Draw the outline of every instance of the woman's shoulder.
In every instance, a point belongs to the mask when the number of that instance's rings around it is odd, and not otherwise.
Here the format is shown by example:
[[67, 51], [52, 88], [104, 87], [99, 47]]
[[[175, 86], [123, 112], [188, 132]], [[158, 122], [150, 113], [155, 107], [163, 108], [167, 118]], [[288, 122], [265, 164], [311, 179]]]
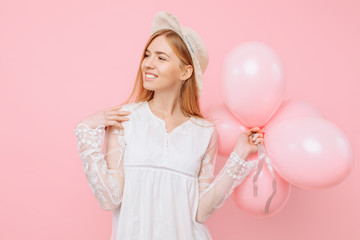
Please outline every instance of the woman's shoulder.
[[209, 120], [203, 117], [196, 116], [192, 116], [192, 120], [193, 122], [201, 127], [213, 128], [215, 125]]
[[128, 111], [132, 112], [139, 108], [141, 106], [146, 102], [144, 101], [141, 101], [137, 102], [132, 102], [123, 104], [121, 109], [120, 110], [124, 111]]

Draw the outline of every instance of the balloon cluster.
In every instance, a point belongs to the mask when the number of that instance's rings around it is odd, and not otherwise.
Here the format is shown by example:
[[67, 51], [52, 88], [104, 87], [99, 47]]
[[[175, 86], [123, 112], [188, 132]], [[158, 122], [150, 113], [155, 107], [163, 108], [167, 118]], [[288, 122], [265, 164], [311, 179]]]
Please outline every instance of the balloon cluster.
[[306, 190], [318, 190], [335, 186], [345, 179], [352, 169], [354, 160], [351, 145], [345, 134], [333, 123], [325, 119], [319, 111], [311, 104], [303, 101], [291, 100], [284, 100], [285, 84], [284, 70], [280, 60], [274, 50], [261, 42], [249, 42], [236, 46], [228, 55], [224, 62], [223, 89], [224, 104], [209, 109], [206, 114], [214, 122], [219, 134], [219, 155], [228, 156], [233, 149], [240, 133], [254, 127], [260, 127], [264, 135], [264, 142], [258, 144], [258, 152], [249, 156], [249, 160], [258, 160], [258, 165], [234, 191], [233, 196], [238, 207], [251, 215], [262, 218], [273, 215], [281, 210], [285, 205], [289, 198], [291, 186]]

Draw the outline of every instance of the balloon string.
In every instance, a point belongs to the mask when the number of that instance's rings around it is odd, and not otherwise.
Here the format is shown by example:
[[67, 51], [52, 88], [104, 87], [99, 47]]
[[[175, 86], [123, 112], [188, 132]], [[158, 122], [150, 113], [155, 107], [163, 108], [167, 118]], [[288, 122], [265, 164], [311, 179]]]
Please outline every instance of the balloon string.
[[[254, 194], [255, 198], [257, 195], [257, 191], [258, 187], [257, 184], [257, 180], [259, 175], [262, 170], [263, 165], [264, 161], [264, 158], [260, 151], [260, 147], [258, 150], [258, 158], [259, 160], [256, 173], [253, 179]], [[261, 144], [263, 143], [258, 143]]]
[[254, 196], [256, 197], [257, 195], [257, 191], [258, 187], [257, 184], [257, 180], [259, 175], [262, 170], [264, 161], [266, 162], [267, 166], [273, 177], [273, 181], [272, 185], [273, 191], [271, 195], [268, 199], [265, 206], [265, 214], [268, 214], [271, 202], [277, 191], [277, 185], [276, 176], [274, 171], [266, 154], [265, 148], [264, 147], [262, 143], [259, 143], [258, 154], [258, 158], [259, 160], [256, 173], [253, 179]]

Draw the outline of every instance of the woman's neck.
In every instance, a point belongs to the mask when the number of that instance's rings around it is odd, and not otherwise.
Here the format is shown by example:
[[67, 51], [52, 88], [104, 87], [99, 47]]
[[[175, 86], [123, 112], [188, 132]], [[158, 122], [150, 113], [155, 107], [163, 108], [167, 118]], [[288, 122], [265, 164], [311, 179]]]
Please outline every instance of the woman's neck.
[[177, 100], [177, 98], [173, 92], [169, 93], [163, 92], [154, 92], [154, 97], [149, 102], [149, 106], [151, 106], [152, 111], [157, 113], [163, 119], [169, 119], [175, 117], [180, 117], [185, 115], [181, 112], [181, 111], [180, 107], [178, 103], [174, 104]]

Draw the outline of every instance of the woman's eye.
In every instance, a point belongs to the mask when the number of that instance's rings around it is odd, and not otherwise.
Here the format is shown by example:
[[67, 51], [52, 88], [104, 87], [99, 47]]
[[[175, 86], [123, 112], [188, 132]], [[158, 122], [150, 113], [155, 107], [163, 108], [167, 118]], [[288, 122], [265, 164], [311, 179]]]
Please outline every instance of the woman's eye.
[[[161, 60], [167, 60], [161, 57], [158, 58]], [[145, 58], [149, 56], [150, 55], [146, 54], [144, 56]]]

